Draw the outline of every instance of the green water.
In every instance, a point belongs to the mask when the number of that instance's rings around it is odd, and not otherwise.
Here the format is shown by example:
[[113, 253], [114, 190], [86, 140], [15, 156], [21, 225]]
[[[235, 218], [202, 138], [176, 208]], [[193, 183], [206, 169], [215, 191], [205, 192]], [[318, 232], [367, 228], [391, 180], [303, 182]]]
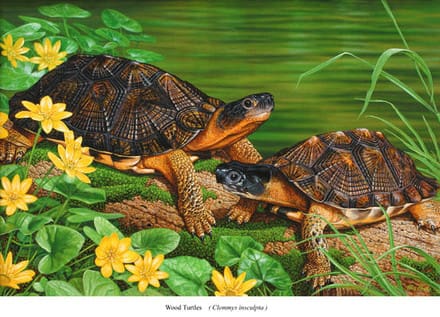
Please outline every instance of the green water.
[[[384, 130], [385, 124], [366, 116], [378, 115], [402, 126], [388, 106], [375, 104], [371, 106], [365, 116], [357, 119], [362, 102], [355, 99], [364, 97], [369, 85], [370, 70], [348, 57], [327, 69], [306, 79], [296, 88], [296, 84], [300, 74], [331, 57], [345, 51], [349, 51], [373, 63], [384, 50], [393, 47], [404, 47], [389, 18], [379, 1], [115, 1], [70, 1], [92, 12], [97, 19], [102, 8], [113, 8], [141, 21], [145, 32], [157, 38], [157, 43], [143, 44], [142, 48], [152, 50], [166, 56], [157, 65], [191, 82], [208, 94], [229, 101], [254, 92], [270, 91], [275, 97], [276, 107], [271, 119], [249, 138], [263, 154], [267, 155], [317, 133], [361, 127]], [[433, 74], [435, 80], [440, 74], [440, 1], [390, 1], [389, 3], [411, 48], [416, 51], [425, 59]], [[409, 117], [425, 138], [422, 117], [425, 110], [404, 93], [382, 80], [373, 98], [390, 100]], [[18, 1], [2, 4], [1, 16], [18, 25], [17, 15], [40, 16], [35, 8], [46, 1]], [[413, 67], [406, 57], [395, 57], [386, 69], [417, 90], [422, 91]], [[398, 143], [394, 138], [390, 137], [393, 142]]]

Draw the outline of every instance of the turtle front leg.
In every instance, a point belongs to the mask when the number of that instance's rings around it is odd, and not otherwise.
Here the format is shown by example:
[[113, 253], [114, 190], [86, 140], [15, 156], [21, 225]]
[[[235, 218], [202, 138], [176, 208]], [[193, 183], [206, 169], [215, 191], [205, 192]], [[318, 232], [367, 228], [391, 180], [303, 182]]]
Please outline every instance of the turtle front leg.
[[13, 123], [9, 120], [5, 123], [4, 127], [8, 132], [8, 136], [4, 139], [0, 139], [0, 164], [7, 164], [15, 162], [20, 160], [27, 151], [28, 149], [32, 147], [32, 140], [17, 131], [13, 127]]
[[428, 200], [416, 204], [409, 207], [408, 209], [417, 222], [418, 228], [424, 228], [430, 230], [434, 233], [440, 229], [440, 201]]
[[197, 181], [194, 168], [190, 158], [183, 150], [176, 150], [166, 154], [152, 157], [142, 158], [137, 167], [138, 172], [143, 169], [152, 168], [162, 173], [170, 183], [177, 187], [178, 200], [177, 207], [184, 220], [187, 229], [191, 234], [195, 234], [202, 239], [207, 234], [211, 234], [211, 226], [215, 224], [215, 219], [212, 213], [205, 208], [203, 200], [201, 188]]
[[[243, 163], [256, 163], [261, 161], [262, 157], [252, 144], [246, 137], [225, 149], [226, 154], [227, 153], [231, 160], [235, 160], [239, 161]], [[236, 220], [239, 224], [249, 222], [249, 221], [257, 209], [259, 203], [257, 201], [244, 198], [241, 197], [239, 201], [236, 205], [232, 207], [228, 215], [230, 220]]]
[[304, 269], [305, 276], [312, 277], [312, 285], [314, 289], [318, 289], [324, 286], [330, 282], [329, 274], [331, 271], [331, 266], [329, 261], [322, 250], [328, 249], [326, 239], [323, 238], [322, 235], [328, 223], [333, 218], [333, 211], [328, 206], [312, 203], [308, 213], [306, 214], [302, 223], [302, 237], [304, 241], [302, 245], [303, 250], [306, 254], [307, 260]]

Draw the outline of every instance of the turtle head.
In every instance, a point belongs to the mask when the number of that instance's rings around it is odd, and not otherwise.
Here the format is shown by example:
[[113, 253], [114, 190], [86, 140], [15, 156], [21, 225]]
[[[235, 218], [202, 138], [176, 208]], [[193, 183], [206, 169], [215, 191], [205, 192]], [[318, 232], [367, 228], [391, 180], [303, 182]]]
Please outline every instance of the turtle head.
[[261, 200], [264, 195], [265, 191], [273, 176], [273, 166], [264, 164], [247, 164], [234, 161], [221, 164], [217, 167], [215, 172], [217, 181], [219, 183], [228, 191], [244, 197], [256, 200]]
[[214, 109], [209, 121], [205, 128], [200, 131], [197, 136], [187, 145], [187, 149], [193, 151], [203, 151], [223, 149], [245, 138], [254, 131], [264, 122], [269, 118], [271, 113], [274, 108], [274, 100], [272, 95], [268, 93], [261, 93], [259, 94], [254, 94], [227, 104], [222, 104]]
[[250, 95], [243, 98], [224, 105], [220, 111], [217, 121], [218, 126], [226, 130], [237, 128], [248, 130], [251, 129], [250, 133], [268, 119], [274, 107], [274, 101], [273, 96], [269, 93], [259, 93]]
[[246, 198], [263, 202], [278, 206], [283, 206], [293, 208], [299, 210], [308, 210], [309, 199], [285, 176], [285, 174], [276, 167], [268, 164], [252, 164], [242, 163], [235, 161], [229, 162], [218, 165], [215, 172], [217, 182], [223, 185], [226, 190], [233, 193]]

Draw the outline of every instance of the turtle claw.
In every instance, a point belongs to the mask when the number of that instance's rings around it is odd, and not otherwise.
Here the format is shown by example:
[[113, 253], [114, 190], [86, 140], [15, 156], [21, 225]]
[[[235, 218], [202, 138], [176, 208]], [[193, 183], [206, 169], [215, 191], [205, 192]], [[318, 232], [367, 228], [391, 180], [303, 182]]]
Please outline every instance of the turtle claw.
[[431, 219], [427, 219], [421, 220], [420, 218], [417, 222], [417, 229], [420, 230], [424, 228], [428, 228], [429, 229], [435, 234], [437, 230], [437, 227], [435, 223]]

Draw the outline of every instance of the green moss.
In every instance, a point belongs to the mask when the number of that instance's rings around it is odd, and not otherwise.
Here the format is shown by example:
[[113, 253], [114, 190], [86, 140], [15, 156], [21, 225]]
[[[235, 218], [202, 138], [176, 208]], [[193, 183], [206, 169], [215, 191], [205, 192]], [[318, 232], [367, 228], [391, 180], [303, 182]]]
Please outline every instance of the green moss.
[[137, 174], [133, 174], [129, 172], [125, 172], [97, 163], [99, 164], [95, 164], [96, 170], [95, 172], [88, 174], [91, 180], [93, 185], [98, 187], [107, 186], [127, 184], [134, 184], [146, 186], [144, 185], [151, 176], [146, 176]]
[[280, 256], [276, 255], [272, 255], [272, 257], [280, 262], [284, 268], [291, 278], [293, 283], [292, 287], [292, 291], [294, 295], [299, 296], [310, 295], [311, 291], [309, 283], [303, 282], [297, 283], [296, 281], [303, 279], [302, 272], [304, 262], [304, 258], [299, 250], [293, 249], [286, 255]]
[[[404, 257], [401, 260], [402, 263], [407, 265], [426, 275], [428, 278], [436, 283], [440, 284], [440, 270], [436, 269], [439, 268], [435, 266], [431, 263], [425, 260], [426, 261], [416, 261], [416, 260]], [[431, 288], [431, 293], [436, 296], [440, 296], [440, 290]]]
[[328, 251], [329, 255], [337, 261], [338, 263], [346, 268], [348, 268], [352, 265], [356, 263], [355, 258], [352, 256], [348, 256], [341, 250], [334, 248], [329, 248]]
[[[57, 145], [51, 142], [45, 141], [41, 142], [40, 142], [34, 150], [33, 159], [32, 157], [33, 164], [37, 163], [38, 162], [46, 160], [47, 162], [48, 158], [47, 153], [50, 151], [54, 153], [57, 153]], [[30, 150], [25, 153], [25, 154], [22, 159], [23, 162], [28, 162], [30, 158], [31, 152]]]
[[195, 162], [194, 167], [197, 173], [198, 172], [203, 171], [207, 171], [213, 173], [214, 173], [216, 168], [221, 162], [220, 160], [212, 159], [209, 159], [205, 160], [199, 160]]

